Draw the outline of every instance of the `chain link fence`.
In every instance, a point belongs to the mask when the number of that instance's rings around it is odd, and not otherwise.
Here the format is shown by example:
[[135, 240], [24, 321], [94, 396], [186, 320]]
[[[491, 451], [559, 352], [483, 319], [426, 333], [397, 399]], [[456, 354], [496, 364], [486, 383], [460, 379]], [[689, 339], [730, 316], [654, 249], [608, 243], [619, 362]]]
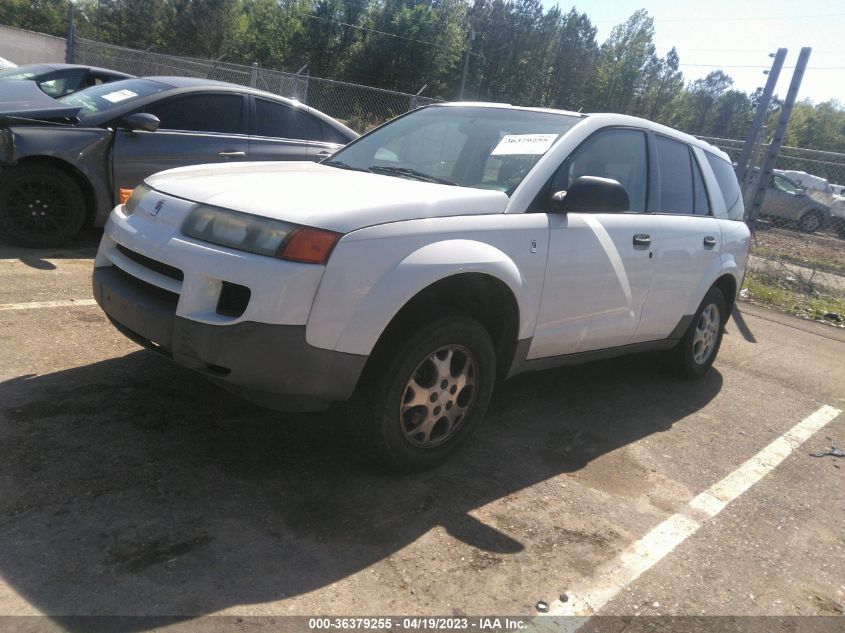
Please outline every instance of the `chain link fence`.
[[253, 87], [300, 101], [341, 121], [358, 132], [364, 132], [413, 108], [439, 101], [409, 94], [350, 83], [312, 77], [306, 74], [294, 73], [218, 61], [183, 57], [148, 50], [144, 51], [111, 45], [79, 38], [76, 45], [76, 62], [118, 70], [140, 76], [171, 75], [207, 78]]
[[[749, 223], [753, 232], [751, 255], [742, 298], [803, 317], [845, 327], [845, 198], [842, 193], [845, 182], [845, 154], [783, 146], [778, 156], [774, 173], [765, 184], [765, 196], [757, 217]], [[754, 191], [760, 176], [759, 167], [765, 148], [755, 148], [746, 182], [742, 183], [746, 209], [750, 209]], [[744, 145], [742, 140], [701, 137], [725, 151], [735, 162]]]
[[36, 63], [60, 63], [65, 61], [66, 47], [66, 42], [64, 38], [55, 37], [34, 32], [0, 25], [0, 56], [20, 65]]

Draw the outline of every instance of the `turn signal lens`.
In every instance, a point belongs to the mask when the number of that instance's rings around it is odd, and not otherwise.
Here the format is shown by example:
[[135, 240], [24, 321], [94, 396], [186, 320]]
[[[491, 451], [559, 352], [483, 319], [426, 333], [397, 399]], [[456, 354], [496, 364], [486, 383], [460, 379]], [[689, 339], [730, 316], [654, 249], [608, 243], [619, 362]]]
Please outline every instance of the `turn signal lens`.
[[329, 258], [334, 247], [342, 236], [341, 234], [329, 231], [307, 227], [298, 227], [289, 234], [277, 256], [282, 259], [304, 263], [325, 264]]

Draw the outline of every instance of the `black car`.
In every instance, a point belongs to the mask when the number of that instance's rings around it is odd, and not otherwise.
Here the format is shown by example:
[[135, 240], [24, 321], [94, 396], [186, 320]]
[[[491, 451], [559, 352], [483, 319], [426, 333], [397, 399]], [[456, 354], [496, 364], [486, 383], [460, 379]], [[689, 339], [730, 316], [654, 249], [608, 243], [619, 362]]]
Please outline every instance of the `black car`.
[[[90, 87], [134, 77], [133, 75], [101, 68], [82, 65], [54, 63], [50, 64], [34, 64], [0, 70], [0, 82], [15, 80], [33, 80], [43, 92], [52, 97], [60, 97]], [[4, 88], [0, 83], [0, 103], [4, 97]]]
[[0, 240], [27, 247], [58, 246], [73, 237], [86, 223], [102, 227], [114, 205], [127, 199], [133, 188], [149, 175], [170, 168], [196, 164], [251, 160], [320, 160], [358, 136], [355, 132], [328, 116], [292, 100], [250, 88], [210, 80], [176, 77], [152, 77], [130, 79], [90, 88], [55, 100], [44, 95], [29, 81], [7, 82], [7, 98], [0, 102]]

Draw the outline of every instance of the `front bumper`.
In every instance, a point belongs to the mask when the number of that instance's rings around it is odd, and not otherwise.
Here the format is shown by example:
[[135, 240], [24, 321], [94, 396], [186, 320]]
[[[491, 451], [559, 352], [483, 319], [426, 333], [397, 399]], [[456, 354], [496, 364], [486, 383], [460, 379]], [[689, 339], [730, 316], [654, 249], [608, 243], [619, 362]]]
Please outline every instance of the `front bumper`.
[[119, 330], [131, 339], [172, 359], [179, 364], [199, 372], [223, 387], [254, 403], [283, 411], [324, 411], [332, 402], [348, 400], [353, 392], [368, 357], [312, 347], [305, 340], [305, 325], [281, 325], [244, 321], [223, 325], [204, 323], [176, 315], [178, 295], [140, 280], [112, 265], [94, 268], [93, 290], [96, 301]]

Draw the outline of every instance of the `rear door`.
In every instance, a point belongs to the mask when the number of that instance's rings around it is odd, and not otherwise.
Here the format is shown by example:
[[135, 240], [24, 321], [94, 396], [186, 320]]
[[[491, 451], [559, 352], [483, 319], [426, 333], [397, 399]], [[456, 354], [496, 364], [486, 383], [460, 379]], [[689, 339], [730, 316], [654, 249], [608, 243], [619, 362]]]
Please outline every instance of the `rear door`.
[[550, 192], [566, 190], [576, 178], [585, 175], [612, 178], [624, 186], [630, 198], [629, 212], [615, 213], [549, 213], [550, 238], [548, 262], [535, 334], [528, 358], [539, 358], [609, 348], [636, 342], [635, 335], [652, 282], [654, 271], [654, 253], [660, 249], [659, 219], [647, 212], [649, 172], [646, 135], [643, 130], [631, 128], [607, 128], [592, 135], [564, 161], [551, 181]]
[[284, 103], [260, 97], [251, 97], [253, 115], [249, 143], [250, 160], [271, 160], [282, 161], [311, 159], [308, 152], [309, 141], [322, 141], [323, 135], [320, 121], [306, 112]]
[[653, 161], [657, 168], [657, 208], [662, 242], [660, 250], [654, 254], [656, 268], [652, 288], [643, 311], [643, 317], [636, 336], [643, 340], [655, 340], [668, 337], [684, 316], [693, 311], [701, 299], [720, 268], [721, 233], [718, 222], [713, 215], [697, 157], [690, 146], [675, 139], [655, 133]]
[[147, 176], [163, 170], [181, 166], [246, 160], [249, 150], [249, 138], [247, 134], [248, 114], [248, 96], [235, 93], [194, 92], [163, 99], [147, 105], [143, 110], [158, 117], [162, 123], [156, 132], [132, 131], [122, 128], [116, 130], [112, 158], [112, 163], [115, 200], [119, 199], [120, 189], [132, 189]]

